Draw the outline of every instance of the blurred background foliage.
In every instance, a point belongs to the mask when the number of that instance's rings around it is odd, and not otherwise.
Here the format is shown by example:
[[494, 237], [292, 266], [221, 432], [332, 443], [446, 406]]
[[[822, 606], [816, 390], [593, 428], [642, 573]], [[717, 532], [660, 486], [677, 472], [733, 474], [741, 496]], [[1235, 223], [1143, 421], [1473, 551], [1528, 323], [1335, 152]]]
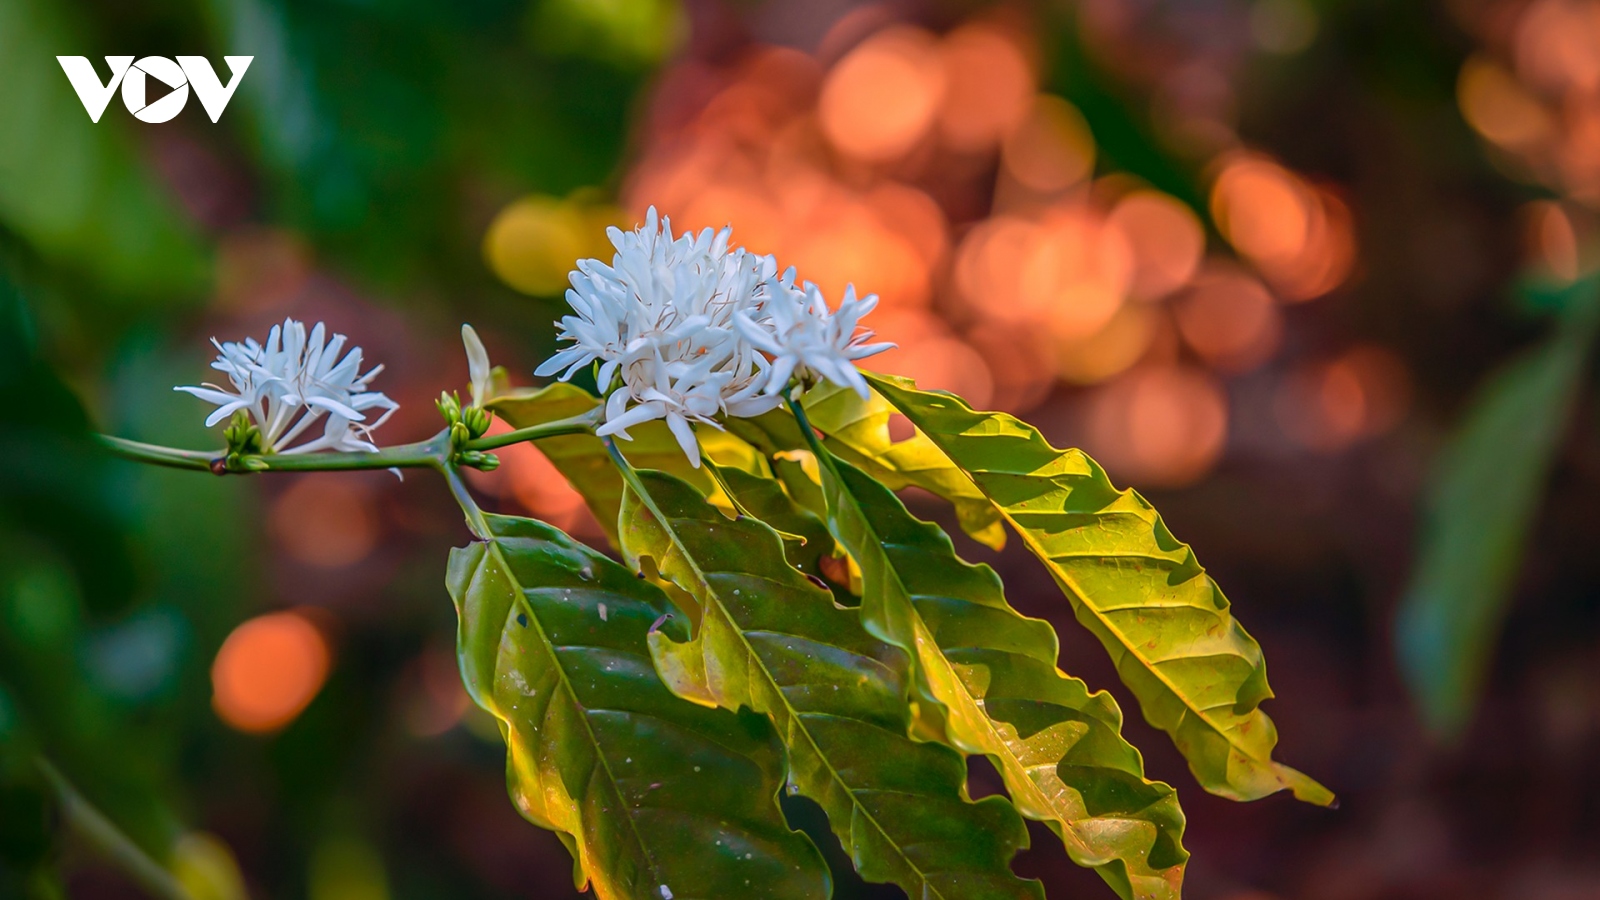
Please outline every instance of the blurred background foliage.
[[[882, 367], [1029, 417], [1058, 445], [1080, 445], [1153, 499], [1221, 580], [1273, 659], [1285, 760], [1320, 776], [1346, 800], [1335, 814], [1276, 799], [1239, 807], [1188, 790], [1191, 898], [1591, 897], [1600, 883], [1600, 631], [1594, 514], [1600, 483], [1593, 371], [1600, 198], [1600, 5], [1579, 0], [1049, 0], [996, 4], [952, 0], [464, 0], [455, 3], [280, 0], [0, 0], [0, 716], [0, 896], [135, 897], [140, 890], [61, 804], [39, 758], [199, 899], [570, 896], [570, 862], [558, 841], [522, 822], [506, 798], [499, 735], [467, 706], [452, 655], [453, 619], [441, 579], [446, 548], [464, 539], [453, 505], [430, 479], [368, 474], [221, 480], [123, 465], [92, 452], [91, 429], [196, 449], [217, 444], [193, 399], [168, 390], [206, 373], [207, 339], [260, 334], [284, 316], [326, 321], [388, 366], [377, 386], [404, 404], [381, 437], [398, 443], [436, 430], [430, 397], [465, 380], [455, 328], [470, 319], [520, 382], [549, 351], [567, 269], [654, 203], [683, 227], [734, 225], [736, 240], [793, 264], [836, 297], [848, 281], [884, 298], [872, 324], [900, 345]], [[116, 101], [92, 124], [52, 56], [121, 54], [255, 57], [219, 124], [193, 103], [172, 123], [141, 125]], [[601, 545], [604, 533], [544, 456], [523, 445], [474, 483], [498, 508], [535, 514]], [[962, 546], [1002, 571], [1021, 610], [1063, 623], [1069, 614], [1024, 553]], [[1039, 832], [1017, 866], [1059, 895], [1104, 891]], [[1117, 684], [1097, 650], [1064, 627], [1063, 667], [1095, 684]], [[1183, 764], [1141, 721], [1127, 725], [1155, 777], [1184, 784]], [[840, 873], [839, 896], [894, 896]]]

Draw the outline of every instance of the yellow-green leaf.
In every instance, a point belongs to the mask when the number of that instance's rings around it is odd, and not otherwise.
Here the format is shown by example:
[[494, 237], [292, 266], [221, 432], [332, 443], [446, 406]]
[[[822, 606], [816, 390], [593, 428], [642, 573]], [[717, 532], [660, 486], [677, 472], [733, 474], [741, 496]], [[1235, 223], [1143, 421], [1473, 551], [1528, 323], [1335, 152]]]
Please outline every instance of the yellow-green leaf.
[[587, 882], [602, 900], [746, 897], [821, 900], [830, 894], [830, 876], [814, 844], [787, 826], [776, 799], [783, 780], [782, 752], [768, 724], [758, 716], [705, 708], [672, 696], [653, 668], [646, 636], [671, 606], [658, 588], [550, 526], [528, 519], [488, 515], [489, 538], [452, 552], [447, 581], [459, 613], [459, 656], [464, 682], [475, 701], [498, 719], [508, 747], [507, 770], [512, 796], [523, 816], [558, 833], [576, 858], [575, 878], [580, 888]]
[[658, 632], [650, 637], [658, 671], [677, 695], [728, 709], [749, 708], [770, 718], [786, 747], [792, 789], [818, 802], [863, 879], [893, 883], [920, 899], [1043, 898], [1039, 883], [1017, 878], [1008, 862], [1028, 841], [1021, 817], [1004, 798], [966, 799], [962, 757], [942, 745], [909, 740], [906, 654], [862, 630], [856, 611], [835, 605], [831, 596], [786, 562], [778, 533], [751, 516], [730, 520], [685, 483], [658, 472], [642, 472], [623, 502], [622, 541], [625, 555], [638, 566], [646, 561], [699, 604], [696, 633], [684, 642]]
[[1271, 758], [1278, 733], [1259, 703], [1271, 697], [1262, 649], [1231, 614], [1229, 602], [1187, 545], [1175, 539], [1152, 506], [1134, 490], [1116, 490], [1101, 467], [1081, 451], [1054, 449], [1035, 428], [1005, 413], [974, 411], [954, 395], [921, 391], [869, 374], [873, 387], [969, 476], [1045, 566], [1074, 606], [1076, 618], [1100, 640], [1150, 723], [1168, 733], [1205, 790], [1234, 799], [1251, 800], [1288, 788], [1300, 800], [1328, 806], [1334, 794], [1308, 776]]
[[[851, 390], [823, 382], [806, 393], [802, 401], [811, 422], [823, 435], [827, 449], [896, 490], [916, 486], [952, 502], [962, 529], [979, 542], [998, 550], [1005, 545], [1005, 529], [997, 510], [956, 466], [920, 433], [899, 442], [893, 440], [888, 426], [894, 409], [875, 393], [864, 401]], [[729, 421], [729, 428], [771, 451], [804, 449], [806, 444], [790, 416], [779, 411], [755, 419]]]
[[1171, 786], [1145, 779], [1141, 754], [1121, 736], [1122, 714], [1112, 698], [1057, 670], [1058, 639], [1048, 623], [1022, 616], [1007, 604], [999, 577], [989, 566], [964, 563], [942, 529], [913, 517], [889, 489], [853, 467], [824, 453], [822, 469], [831, 530], [859, 563], [863, 578], [862, 614], [869, 631], [913, 654], [921, 687], [942, 710], [945, 737], [962, 752], [985, 755], [996, 765], [1015, 804], [1026, 816], [1046, 822], [1059, 835], [1073, 861], [1095, 869], [1124, 900], [1173, 900], [1179, 896], [1186, 854], [1181, 845], [1184, 817]]

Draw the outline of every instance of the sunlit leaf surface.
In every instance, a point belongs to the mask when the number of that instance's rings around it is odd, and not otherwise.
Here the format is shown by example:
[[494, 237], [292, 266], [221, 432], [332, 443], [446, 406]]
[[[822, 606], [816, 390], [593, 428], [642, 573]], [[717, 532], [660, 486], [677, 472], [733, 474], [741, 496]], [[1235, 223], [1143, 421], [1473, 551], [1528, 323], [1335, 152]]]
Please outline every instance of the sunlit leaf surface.
[[1058, 639], [1048, 623], [1020, 615], [1007, 604], [1000, 579], [990, 567], [962, 562], [942, 529], [912, 517], [891, 491], [845, 462], [830, 459], [822, 466], [832, 525], [840, 540], [860, 563], [863, 585], [862, 614], [869, 630], [914, 654], [921, 682], [944, 712], [944, 734], [961, 750], [990, 757], [1018, 808], [1029, 817], [1047, 822], [1063, 841], [1074, 862], [1095, 868], [1122, 898], [1177, 898], [1187, 855], [1181, 845], [1184, 818], [1171, 787], [1144, 779], [1141, 755], [1121, 735], [1122, 713], [1107, 692], [1090, 693], [1084, 683], [1057, 670]]
[[1033, 427], [1005, 413], [975, 412], [952, 395], [923, 392], [872, 376], [873, 386], [973, 480], [1048, 569], [1073, 606], [1077, 619], [1101, 641], [1151, 724], [1167, 732], [1189, 763], [1193, 775], [1208, 791], [1239, 800], [1255, 799], [1287, 788], [1307, 803], [1332, 804], [1333, 794], [1308, 776], [1272, 759], [1277, 729], [1258, 705], [1271, 696], [1261, 647], [1232, 616], [1229, 603], [1188, 546], [1172, 536], [1156, 511], [1136, 491], [1115, 489], [1100, 466], [1079, 450], [1057, 450]]
[[821, 898], [829, 895], [829, 875], [816, 847], [786, 824], [776, 803], [783, 776], [782, 751], [764, 719], [688, 703], [671, 695], [652, 667], [646, 634], [670, 606], [657, 587], [547, 525], [528, 519], [489, 516], [492, 538], [452, 551], [447, 581], [459, 613], [459, 654], [463, 678], [474, 700], [498, 719], [506, 741], [508, 778], [517, 807], [529, 820], [558, 832], [577, 860], [576, 880], [590, 883], [599, 897], [658, 900], [720, 897]]
[[1042, 898], [1040, 884], [1018, 878], [1007, 867], [1012, 856], [1028, 842], [1023, 822], [1009, 802], [995, 796], [973, 803], [964, 796], [965, 767], [960, 756], [942, 745], [910, 741], [906, 654], [867, 635], [854, 611], [843, 608], [784, 559], [782, 540], [771, 528], [748, 516], [731, 521], [684, 482], [656, 472], [640, 472], [644, 498], [630, 491], [624, 503], [622, 538], [625, 554], [637, 563], [647, 562], [701, 605], [694, 638], [682, 642], [659, 631], [650, 638], [657, 667], [675, 693], [713, 706], [754, 709], [772, 720], [787, 749], [791, 788], [820, 804], [857, 870], [867, 881], [892, 882], [916, 898]]

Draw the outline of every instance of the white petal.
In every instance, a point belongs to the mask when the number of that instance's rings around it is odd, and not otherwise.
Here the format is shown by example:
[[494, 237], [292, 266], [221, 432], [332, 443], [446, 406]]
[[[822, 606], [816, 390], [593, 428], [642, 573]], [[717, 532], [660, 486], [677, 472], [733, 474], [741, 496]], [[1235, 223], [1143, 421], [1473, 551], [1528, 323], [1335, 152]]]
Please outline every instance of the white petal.
[[680, 415], [673, 413], [667, 413], [665, 417], [669, 428], [694, 469], [699, 468], [701, 464], [698, 444], [691, 424]]
[[362, 413], [345, 403], [331, 397], [321, 396], [307, 397], [306, 406], [320, 408], [356, 421], [362, 421], [366, 418]]
[[596, 435], [603, 436], [614, 434], [630, 439], [626, 433], [626, 429], [645, 422], [660, 418], [666, 415], [665, 404], [655, 403], [644, 403], [636, 406], [615, 418], [608, 421], [596, 429]]
[[250, 404], [246, 401], [241, 399], [234, 402], [223, 405], [208, 416], [205, 422], [206, 427], [213, 427], [231, 417], [236, 410], [248, 408]]
[[485, 347], [477, 334], [470, 324], [462, 324], [461, 334], [468, 360], [473, 406], [481, 406], [486, 398], [489, 386], [491, 369], [490, 361]]

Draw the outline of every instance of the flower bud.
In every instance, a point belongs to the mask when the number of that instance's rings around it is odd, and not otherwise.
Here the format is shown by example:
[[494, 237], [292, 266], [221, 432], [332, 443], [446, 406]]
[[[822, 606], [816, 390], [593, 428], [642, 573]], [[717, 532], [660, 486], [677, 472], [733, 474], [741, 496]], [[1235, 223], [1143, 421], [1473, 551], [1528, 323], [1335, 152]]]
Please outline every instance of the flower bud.
[[246, 410], [238, 410], [233, 415], [229, 425], [224, 431], [224, 436], [227, 442], [228, 457], [233, 457], [253, 454], [258, 455], [264, 452], [264, 444], [260, 430]]
[[499, 468], [500, 461], [496, 455], [481, 451], [462, 451], [456, 458], [458, 464], [488, 472]]
[[461, 414], [461, 421], [466, 427], [472, 438], [478, 438], [487, 432], [492, 420], [490, 413], [481, 407], [474, 406], [463, 410]]
[[461, 409], [459, 398], [448, 392], [441, 392], [439, 399], [436, 401], [436, 405], [447, 424], [454, 425], [460, 421]]

